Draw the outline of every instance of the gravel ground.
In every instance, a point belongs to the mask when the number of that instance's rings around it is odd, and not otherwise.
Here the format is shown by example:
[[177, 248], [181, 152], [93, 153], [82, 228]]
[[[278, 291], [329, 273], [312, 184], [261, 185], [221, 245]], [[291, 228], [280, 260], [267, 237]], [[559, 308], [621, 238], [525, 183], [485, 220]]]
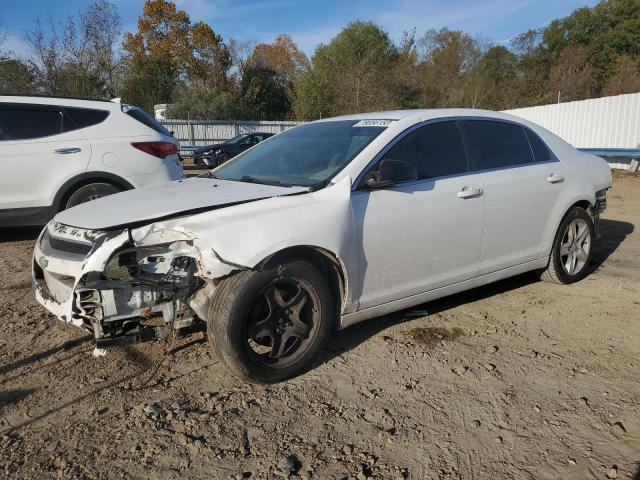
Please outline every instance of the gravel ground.
[[30, 261], [36, 230], [0, 231], [0, 474], [8, 478], [130, 478], [261, 479], [286, 477], [308, 479], [460, 479], [587, 479], [640, 478], [640, 177], [616, 177], [602, 225], [602, 237], [595, 246], [594, 273], [578, 284], [566, 287], [539, 282], [534, 275], [526, 275], [427, 304], [418, 310], [375, 319], [335, 334], [322, 358], [309, 374], [277, 386], [259, 387], [241, 383], [229, 376], [210, 352], [203, 331], [195, 331], [183, 338], [111, 347], [105, 358], [93, 358], [91, 340], [78, 329], [57, 321], [35, 302], [30, 285]]

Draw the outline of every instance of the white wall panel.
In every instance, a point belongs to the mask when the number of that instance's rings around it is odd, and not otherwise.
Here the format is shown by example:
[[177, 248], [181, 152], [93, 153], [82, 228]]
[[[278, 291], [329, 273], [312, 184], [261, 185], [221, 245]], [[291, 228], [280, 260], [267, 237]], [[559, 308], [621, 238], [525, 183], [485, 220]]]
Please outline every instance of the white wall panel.
[[622, 148], [635, 149], [640, 148], [640, 93], [630, 94], [579, 101], [510, 110], [504, 112], [526, 119], [538, 124], [553, 132], [577, 148]]

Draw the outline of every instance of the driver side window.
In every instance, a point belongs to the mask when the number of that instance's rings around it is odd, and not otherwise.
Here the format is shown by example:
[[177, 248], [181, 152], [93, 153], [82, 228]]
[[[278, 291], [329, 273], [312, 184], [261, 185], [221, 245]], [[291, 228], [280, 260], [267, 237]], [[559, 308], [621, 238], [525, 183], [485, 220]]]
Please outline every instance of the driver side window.
[[426, 125], [419, 128], [403, 137], [382, 156], [381, 160], [399, 160], [411, 163], [415, 166], [418, 180], [465, 173], [468, 171], [468, 163], [460, 129], [456, 121], [446, 121]]

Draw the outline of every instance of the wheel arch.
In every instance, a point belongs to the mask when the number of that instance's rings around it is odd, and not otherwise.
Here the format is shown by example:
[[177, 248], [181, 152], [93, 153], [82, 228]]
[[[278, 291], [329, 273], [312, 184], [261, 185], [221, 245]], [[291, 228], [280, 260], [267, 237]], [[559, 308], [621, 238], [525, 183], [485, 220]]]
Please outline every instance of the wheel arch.
[[75, 176], [67, 180], [58, 190], [53, 200], [52, 207], [56, 213], [62, 210], [66, 202], [75, 191], [83, 186], [93, 183], [107, 183], [123, 190], [128, 190], [136, 188], [130, 182], [119, 176], [106, 172], [87, 172]]
[[595, 202], [594, 200], [585, 196], [574, 198], [568, 207], [563, 210], [562, 213], [556, 221], [551, 235], [545, 245], [544, 254], [545, 256], [549, 256], [560, 227], [566, 216], [576, 207], [580, 207], [586, 210], [589, 215], [593, 218], [593, 209]]
[[341, 313], [345, 307], [347, 302], [348, 282], [345, 265], [337, 255], [330, 251], [320, 247], [309, 245], [299, 245], [285, 248], [271, 254], [258, 263], [257, 268], [265, 268], [289, 261], [296, 260], [301, 260], [306, 261], [317, 267], [327, 280], [334, 298], [336, 314], [336, 325], [338, 324]]

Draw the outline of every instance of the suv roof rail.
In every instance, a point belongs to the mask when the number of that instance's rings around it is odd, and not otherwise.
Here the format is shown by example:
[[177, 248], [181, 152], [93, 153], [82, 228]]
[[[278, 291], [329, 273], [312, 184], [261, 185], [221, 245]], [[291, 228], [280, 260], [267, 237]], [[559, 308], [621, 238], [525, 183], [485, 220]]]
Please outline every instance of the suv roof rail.
[[94, 101], [107, 102], [111, 103], [112, 101], [108, 99], [100, 98], [83, 97], [73, 96], [61, 96], [42, 94], [33, 94], [11, 93], [4, 93], [0, 92], [0, 96], [26, 97], [39, 98], [65, 99]]

